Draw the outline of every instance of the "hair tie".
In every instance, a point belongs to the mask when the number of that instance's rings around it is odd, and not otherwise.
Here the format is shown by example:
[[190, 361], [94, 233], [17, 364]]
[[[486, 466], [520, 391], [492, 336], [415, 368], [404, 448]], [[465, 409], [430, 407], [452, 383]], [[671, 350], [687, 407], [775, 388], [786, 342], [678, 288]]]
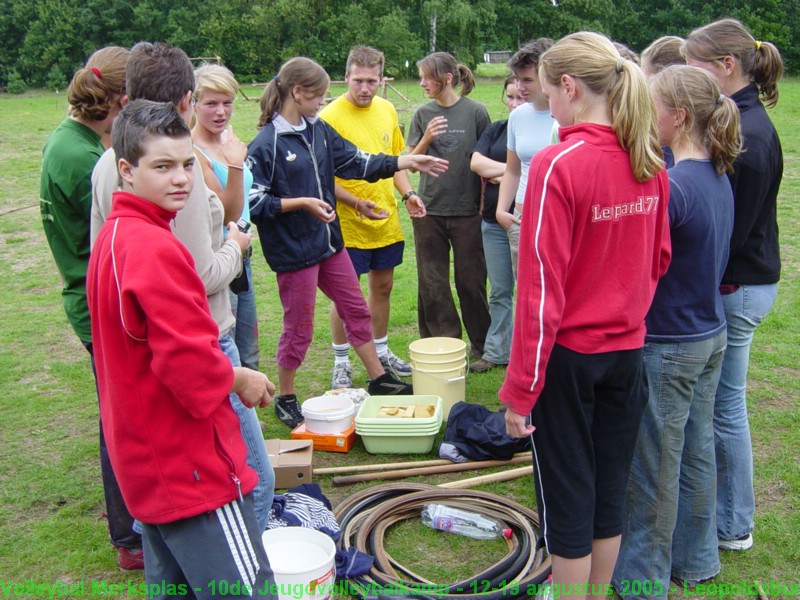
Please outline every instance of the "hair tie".
[[762, 43], [762, 42], [757, 40], [756, 39], [755, 44], [756, 51], [760, 51]]
[[622, 72], [625, 60], [624, 58], [620, 57], [616, 61], [615, 65], [615, 69], [617, 73], [618, 73]]
[[102, 79], [102, 77], [100, 69], [96, 67], [90, 67], [90, 69], [98, 79]]
[[718, 106], [722, 104], [725, 98], [726, 97], [722, 94], [720, 94], [717, 99], [716, 101], [716, 105], [718, 105]]
[[273, 78], [274, 83], [275, 81], [276, 86], [280, 87], [280, 81], [278, 75], [275, 75]]

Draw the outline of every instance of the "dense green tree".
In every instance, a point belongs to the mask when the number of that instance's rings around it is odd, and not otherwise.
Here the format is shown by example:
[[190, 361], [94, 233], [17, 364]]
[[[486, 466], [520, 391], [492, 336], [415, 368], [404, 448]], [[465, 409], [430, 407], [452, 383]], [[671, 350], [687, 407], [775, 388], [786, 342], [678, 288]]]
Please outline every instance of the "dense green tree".
[[543, 35], [555, 38], [581, 29], [597, 30], [640, 51], [654, 39], [664, 34], [686, 35], [691, 29], [723, 16], [739, 17], [759, 39], [771, 41], [781, 50], [788, 72], [800, 70], [800, 0], [547, 0], [410, 0], [403, 5], [385, 0], [206, 0], [200, 4], [192, 0], [136, 0], [1, 0], [0, 5], [0, 85], [4, 85], [12, 69], [33, 86], [44, 86], [51, 72], [69, 77], [95, 49], [112, 44], [129, 46], [140, 40], [168, 42], [182, 47], [190, 56], [220, 56], [241, 80], [267, 80], [284, 61], [295, 55], [314, 57], [338, 79], [343, 73], [346, 55], [352, 44], [364, 43], [380, 48], [386, 54], [388, 75], [415, 75], [415, 61], [433, 49], [447, 51], [473, 67], [487, 50], [514, 50], [526, 41]]

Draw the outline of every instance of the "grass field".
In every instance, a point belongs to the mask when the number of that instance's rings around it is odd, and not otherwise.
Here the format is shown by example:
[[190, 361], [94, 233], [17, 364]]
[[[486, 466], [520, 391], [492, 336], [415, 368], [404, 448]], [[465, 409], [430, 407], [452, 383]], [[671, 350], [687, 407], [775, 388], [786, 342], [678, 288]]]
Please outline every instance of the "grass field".
[[[66, 114], [64, 94], [31, 92], [21, 96], [0, 95], [0, 230], [0, 441], [0, 597], [33, 598], [38, 595], [13, 586], [30, 581], [48, 585], [85, 583], [69, 596], [91, 596], [93, 583], [136, 584], [143, 582], [141, 574], [120, 573], [108, 542], [97, 456], [97, 403], [88, 357], [69, 326], [61, 305], [59, 277], [42, 233], [38, 207], [39, 164], [44, 140]], [[784, 273], [776, 306], [757, 333], [751, 359], [749, 405], [755, 455], [757, 514], [754, 549], [743, 553], [722, 553], [723, 571], [716, 581], [721, 584], [760, 581], [771, 598], [770, 584], [800, 583], [800, 466], [800, 378], [798, 374], [800, 335], [799, 253], [800, 201], [800, 82], [791, 79], [782, 85], [780, 106], [771, 113], [783, 140], [786, 164], [779, 209]], [[400, 562], [438, 582], [452, 581], [489, 565], [499, 549], [481, 542], [451, 540], [411, 523], [390, 533], [387, 547]], [[401, 213], [407, 239], [405, 262], [397, 271], [390, 330], [390, 343], [397, 353], [405, 356], [408, 343], [416, 339], [416, 272], [409, 218]], [[262, 370], [275, 379], [274, 355], [282, 318], [274, 278], [255, 247], [254, 274], [258, 302]], [[315, 340], [297, 379], [298, 395], [307, 398], [329, 388], [332, 359], [327, 328], [328, 303], [320, 294]], [[498, 371], [467, 377], [467, 400], [498, 409], [496, 394], [504, 375]], [[254, 136], [260, 89], [246, 88], [235, 109], [234, 128], [245, 142]], [[316, 452], [315, 467], [432, 457], [370, 456], [359, 443], [349, 455]], [[414, 109], [424, 100], [415, 81], [399, 81], [392, 85], [407, 101], [390, 89], [387, 97], [396, 104], [402, 122], [408, 124]], [[504, 117], [499, 80], [481, 80], [472, 97], [487, 104], [493, 119]], [[532, 480], [528, 477], [486, 489], [534, 507]], [[317, 479], [334, 504], [352, 493], [352, 488], [333, 487], [328, 477]], [[270, 409], [261, 412], [270, 437], [289, 437]], [[366, 374], [354, 363], [356, 384], [366, 385]], [[421, 478], [421, 482], [440, 483], [446, 478]], [[123, 590], [114, 597], [135, 597]]]

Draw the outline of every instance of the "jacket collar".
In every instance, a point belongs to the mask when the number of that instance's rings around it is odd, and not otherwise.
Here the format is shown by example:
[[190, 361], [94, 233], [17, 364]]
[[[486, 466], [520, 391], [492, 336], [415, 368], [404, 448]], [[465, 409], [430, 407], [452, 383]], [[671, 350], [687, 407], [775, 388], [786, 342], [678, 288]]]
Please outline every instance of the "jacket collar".
[[[271, 121], [275, 128], [276, 132], [280, 134], [287, 133], [298, 133], [290, 123], [279, 114], [276, 113]], [[308, 127], [312, 127], [319, 119], [318, 115], [312, 118], [308, 118], [304, 117]]]
[[177, 213], [163, 208], [132, 193], [124, 191], [115, 191], [112, 197], [112, 209], [107, 220], [124, 217], [142, 218], [166, 229], [169, 229], [169, 222], [176, 217]]
[[758, 89], [754, 82], [739, 90], [730, 96], [734, 101], [741, 112], [754, 107], [760, 103]]

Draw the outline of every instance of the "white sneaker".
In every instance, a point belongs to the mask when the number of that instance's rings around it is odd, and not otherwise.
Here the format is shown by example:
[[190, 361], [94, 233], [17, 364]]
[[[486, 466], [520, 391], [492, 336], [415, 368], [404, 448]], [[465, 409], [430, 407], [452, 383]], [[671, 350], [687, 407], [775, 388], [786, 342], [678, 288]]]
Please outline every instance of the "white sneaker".
[[731, 540], [718, 540], [718, 548], [724, 550], [737, 551], [746, 550], [752, 547], [754, 542], [752, 534], [748, 534], [745, 536]]
[[332, 389], [349, 388], [353, 388], [352, 379], [352, 369], [349, 363], [335, 363], [333, 368], [331, 384]]
[[385, 356], [380, 356], [379, 359], [386, 372], [392, 373], [397, 377], [408, 377], [412, 375], [412, 370], [410, 364], [409, 364], [395, 355], [390, 349]]

